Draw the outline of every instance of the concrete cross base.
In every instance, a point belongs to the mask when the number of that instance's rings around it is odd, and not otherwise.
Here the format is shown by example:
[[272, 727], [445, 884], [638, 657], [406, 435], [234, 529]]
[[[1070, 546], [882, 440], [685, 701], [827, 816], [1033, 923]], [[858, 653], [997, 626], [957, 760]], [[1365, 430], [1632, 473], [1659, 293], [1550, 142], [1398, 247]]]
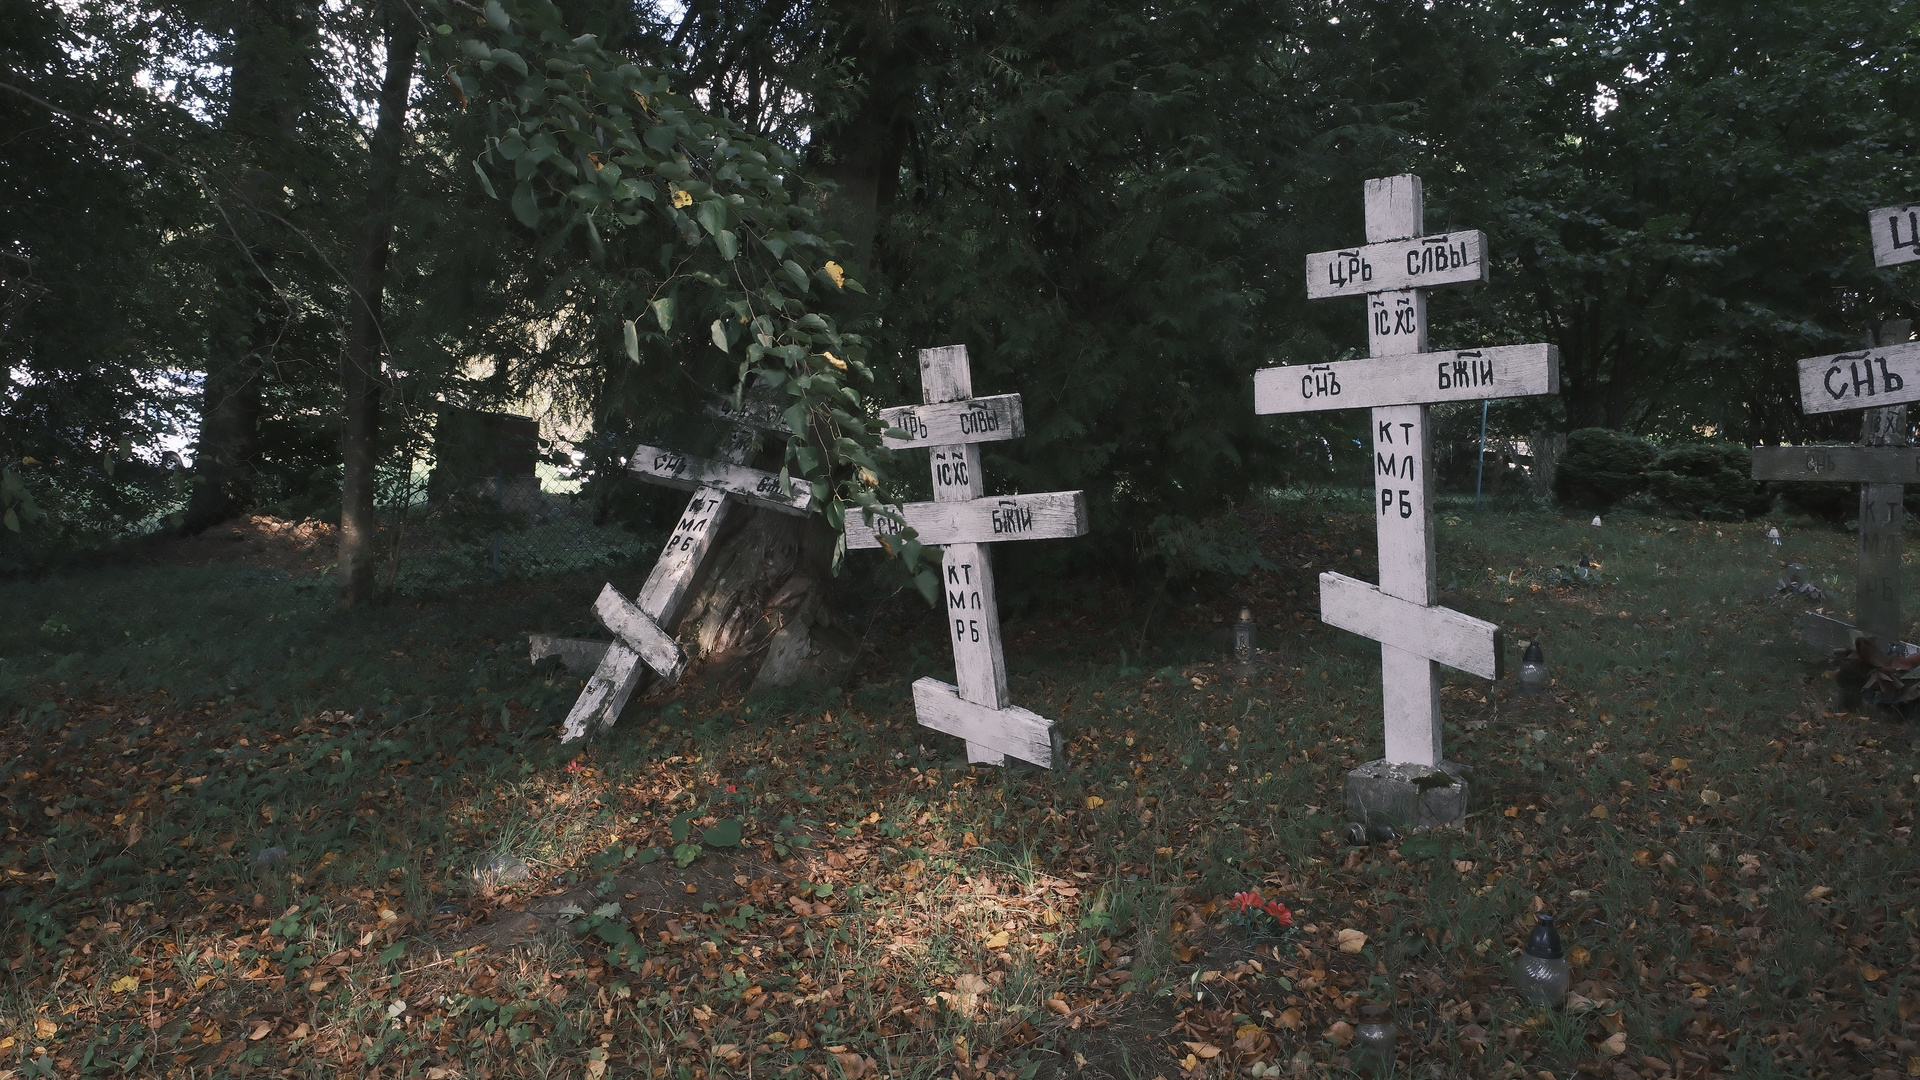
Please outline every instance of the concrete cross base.
[[1383, 759], [1367, 763], [1348, 772], [1345, 795], [1348, 819], [1366, 825], [1389, 825], [1400, 832], [1457, 822], [1467, 814], [1471, 768], [1443, 760], [1437, 768], [1414, 764], [1388, 762]]

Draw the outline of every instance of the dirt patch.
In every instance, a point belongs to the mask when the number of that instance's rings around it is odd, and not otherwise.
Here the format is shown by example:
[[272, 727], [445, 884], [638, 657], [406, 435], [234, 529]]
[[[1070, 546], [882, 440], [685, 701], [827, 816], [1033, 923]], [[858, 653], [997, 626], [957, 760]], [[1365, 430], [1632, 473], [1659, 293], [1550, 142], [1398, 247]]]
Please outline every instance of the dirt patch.
[[293, 521], [266, 516], [248, 516], [217, 525], [197, 535], [153, 540], [138, 553], [143, 561], [160, 564], [196, 566], [238, 564], [299, 574], [315, 572], [331, 564], [336, 560], [337, 528], [332, 524], [314, 520]]
[[485, 890], [441, 928], [452, 949], [468, 949], [482, 945], [495, 952], [534, 941], [563, 925], [568, 907], [589, 911], [610, 900], [617, 900], [628, 918], [644, 914], [666, 917], [700, 911], [705, 903], [730, 904], [747, 898], [755, 881], [805, 880], [810, 869], [791, 860], [780, 867], [745, 852], [713, 852], [698, 862], [683, 868], [665, 860], [614, 874], [612, 890], [600, 891], [597, 882], [586, 882], [535, 897], [513, 899]]

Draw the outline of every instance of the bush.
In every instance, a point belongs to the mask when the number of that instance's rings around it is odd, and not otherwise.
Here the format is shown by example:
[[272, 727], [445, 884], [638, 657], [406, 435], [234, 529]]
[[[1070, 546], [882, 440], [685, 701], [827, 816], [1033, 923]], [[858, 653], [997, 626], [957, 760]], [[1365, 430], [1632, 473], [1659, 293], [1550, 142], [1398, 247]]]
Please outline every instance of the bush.
[[1738, 520], [1765, 512], [1772, 499], [1767, 487], [1751, 478], [1751, 452], [1745, 447], [1728, 442], [1677, 444], [1660, 453], [1647, 473], [1649, 489], [1657, 501], [1674, 513], [1703, 519]]
[[1647, 473], [1656, 458], [1656, 451], [1648, 442], [1638, 437], [1604, 428], [1586, 428], [1571, 432], [1558, 463], [1554, 483], [1555, 494], [1563, 502], [1585, 509], [1601, 512], [1619, 501], [1647, 489]]

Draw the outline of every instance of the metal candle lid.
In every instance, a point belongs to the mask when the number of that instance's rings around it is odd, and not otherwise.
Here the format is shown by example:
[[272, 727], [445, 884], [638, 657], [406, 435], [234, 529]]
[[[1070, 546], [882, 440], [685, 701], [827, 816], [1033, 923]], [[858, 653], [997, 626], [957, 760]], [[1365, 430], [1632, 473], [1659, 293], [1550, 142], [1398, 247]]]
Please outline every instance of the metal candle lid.
[[1541, 959], [1562, 959], [1565, 955], [1552, 914], [1540, 914], [1524, 949], [1527, 955]]
[[1544, 663], [1543, 652], [1538, 642], [1534, 641], [1528, 644], [1523, 655], [1523, 662], [1534, 663]]

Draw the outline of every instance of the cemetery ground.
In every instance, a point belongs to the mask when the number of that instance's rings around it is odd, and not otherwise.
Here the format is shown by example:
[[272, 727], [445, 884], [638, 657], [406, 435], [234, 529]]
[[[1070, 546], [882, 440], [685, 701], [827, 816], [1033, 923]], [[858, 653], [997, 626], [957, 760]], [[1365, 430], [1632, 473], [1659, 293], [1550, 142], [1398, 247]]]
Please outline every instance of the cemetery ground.
[[[1344, 773], [1379, 752], [1378, 647], [1316, 621], [1318, 573], [1373, 577], [1372, 515], [1362, 496], [1284, 495], [1242, 515], [1277, 570], [1167, 602], [1143, 632], [1151, 587], [1101, 579], [1002, 588], [1014, 698], [1067, 725], [1070, 766], [1053, 773], [966, 767], [959, 742], [914, 727], [910, 680], [952, 669], [938, 613], [903, 595], [875, 609], [864, 667], [842, 687], [750, 699], [692, 677], [674, 696], [636, 697], [610, 737], [562, 751], [554, 736], [582, 677], [527, 665], [526, 631], [580, 632], [605, 574], [486, 588], [338, 616], [328, 578], [291, 566], [124, 564], [0, 587], [1, 888], [6, 898], [0, 1076], [570, 1076], [1165, 1080], [1346, 1075], [1360, 1005], [1392, 1003], [1402, 1076], [1887, 1076], [1920, 1074], [1920, 887], [1912, 847], [1916, 733], [1898, 720], [1834, 711], [1833, 685], [1795, 639], [1763, 523], [1712, 524], [1619, 512], [1596, 531], [1581, 516], [1440, 504], [1442, 603], [1509, 627], [1509, 649], [1538, 633], [1556, 681], [1537, 699], [1449, 672], [1444, 690], [1448, 757], [1476, 769], [1473, 813], [1462, 826], [1359, 849], [1339, 842]], [[1504, 985], [1523, 933], [1541, 907], [1562, 917], [1577, 994], [1559, 1013], [1529, 1011]], [[1786, 549], [1847, 605], [1856, 543], [1846, 530], [1789, 520]], [[1254, 888], [1292, 908], [1291, 934], [1254, 940], [1229, 920], [1228, 898]], [[1261, 665], [1246, 683], [1234, 677], [1224, 635], [1243, 597], [1261, 621]], [[1602, 564], [1596, 584], [1570, 572], [1582, 554]]]

